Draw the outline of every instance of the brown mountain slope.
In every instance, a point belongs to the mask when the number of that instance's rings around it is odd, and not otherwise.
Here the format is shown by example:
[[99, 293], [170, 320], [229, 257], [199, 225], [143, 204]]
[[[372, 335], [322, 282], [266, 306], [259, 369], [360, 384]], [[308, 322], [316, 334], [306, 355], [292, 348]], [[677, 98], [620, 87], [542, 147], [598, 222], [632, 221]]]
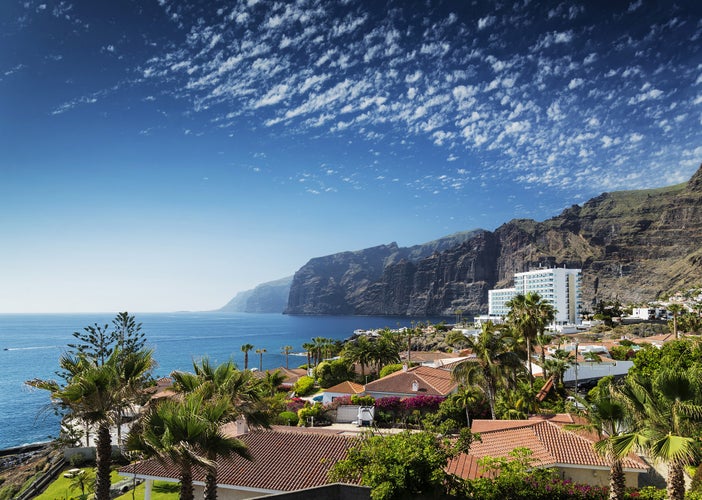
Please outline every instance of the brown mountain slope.
[[[385, 260], [386, 264], [360, 270], [358, 259], [341, 254], [311, 261], [295, 274], [286, 312], [293, 314], [355, 314], [433, 316], [453, 314], [457, 310], [474, 314], [487, 311], [487, 290], [509, 285], [514, 273], [542, 266], [561, 266], [583, 268], [583, 297], [586, 309], [596, 300], [616, 298], [626, 302], [652, 300], [662, 293], [702, 283], [702, 166], [688, 183], [658, 189], [605, 193], [580, 206], [575, 205], [558, 216], [543, 222], [523, 219], [512, 220], [493, 231], [476, 231], [469, 239], [420, 259]], [[325, 268], [333, 262], [333, 270]]]

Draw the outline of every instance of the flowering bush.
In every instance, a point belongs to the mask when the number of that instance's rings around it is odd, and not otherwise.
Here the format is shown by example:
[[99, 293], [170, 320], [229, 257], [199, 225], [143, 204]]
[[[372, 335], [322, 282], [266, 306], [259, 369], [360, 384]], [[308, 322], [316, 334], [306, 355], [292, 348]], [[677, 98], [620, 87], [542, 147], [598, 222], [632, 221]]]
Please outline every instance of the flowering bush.
[[401, 398], [397, 397], [384, 397], [376, 400], [375, 405], [377, 410], [388, 412], [397, 412], [401, 411], [402, 407]]
[[300, 398], [296, 397], [288, 400], [286, 404], [286, 410], [289, 411], [297, 413], [297, 411], [305, 406], [306, 402], [306, 401]]
[[352, 405], [351, 396], [338, 396], [340, 397], [335, 397], [332, 402], [327, 405], [329, 409], [336, 409], [340, 406], [345, 405]]
[[405, 411], [410, 412], [417, 410], [423, 413], [438, 410], [439, 406], [444, 400], [445, 398], [441, 396], [419, 395], [414, 397], [405, 399], [402, 401]]
[[479, 460], [479, 464], [483, 472], [494, 477], [485, 477], [469, 481], [468, 486], [471, 498], [490, 500], [503, 500], [509, 498], [518, 498], [522, 500], [608, 500], [608, 488], [588, 485], [560, 479], [555, 469], [531, 468], [532, 453], [529, 449], [518, 448], [511, 452], [509, 458], [505, 457], [496, 458], [488, 457]]

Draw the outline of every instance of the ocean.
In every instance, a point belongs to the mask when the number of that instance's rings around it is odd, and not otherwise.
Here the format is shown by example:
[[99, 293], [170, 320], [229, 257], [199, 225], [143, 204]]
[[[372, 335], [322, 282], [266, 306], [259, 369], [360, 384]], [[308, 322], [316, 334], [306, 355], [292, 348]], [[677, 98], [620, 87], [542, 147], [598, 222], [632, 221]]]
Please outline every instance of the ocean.
[[[206, 356], [216, 364], [232, 359], [243, 370], [244, 356], [240, 349], [241, 345], [248, 343], [255, 346], [249, 353], [249, 368], [258, 367], [260, 358], [255, 349], [267, 349], [262, 358], [263, 369], [285, 366], [285, 358], [280, 349], [289, 344], [296, 354], [289, 357], [289, 364], [291, 368], [307, 362], [302, 345], [317, 336], [343, 340], [351, 336], [356, 329], [393, 328], [411, 325], [421, 320], [414, 318], [347, 316], [293, 316], [273, 314], [223, 313], [216, 312], [184, 313], [147, 313], [135, 314], [137, 322], [141, 322], [149, 347], [153, 348], [157, 366], [154, 372], [154, 377], [167, 376], [174, 370], [192, 371], [192, 362]], [[74, 339], [72, 333], [94, 324], [110, 324], [115, 314], [0, 314], [0, 445], [0, 449], [51, 440], [58, 435], [59, 419], [48, 407], [49, 401], [48, 392], [28, 387], [24, 382], [35, 378], [55, 380], [59, 357]], [[433, 323], [441, 319], [429, 319]]]

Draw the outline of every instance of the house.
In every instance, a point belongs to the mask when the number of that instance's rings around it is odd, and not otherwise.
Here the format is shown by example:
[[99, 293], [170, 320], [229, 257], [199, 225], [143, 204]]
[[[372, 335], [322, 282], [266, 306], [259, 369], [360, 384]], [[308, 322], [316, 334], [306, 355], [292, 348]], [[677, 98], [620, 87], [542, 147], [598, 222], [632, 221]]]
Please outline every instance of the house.
[[350, 381], [345, 381], [341, 383], [324, 390], [322, 401], [323, 404], [328, 404], [333, 402], [336, 398], [357, 395], [362, 395], [364, 392], [364, 386], [360, 384]]
[[[247, 447], [254, 460], [248, 461], [238, 456], [218, 459], [218, 498], [222, 500], [238, 500], [329, 485], [327, 473], [337, 461], [344, 459], [355, 435], [339, 430], [330, 430], [314, 428], [298, 428], [274, 426], [271, 430], [252, 431], [236, 435]], [[165, 465], [154, 458], [120, 468], [120, 475], [146, 480], [145, 500], [149, 500], [154, 480], [177, 482], [180, 474], [176, 465]], [[205, 470], [197, 466], [193, 471], [195, 498], [203, 497]], [[236, 434], [236, 425], [225, 426], [225, 432], [231, 435]]]
[[451, 376], [451, 371], [424, 366], [418, 366], [393, 373], [365, 385], [365, 393], [377, 399], [385, 397], [412, 397], [420, 395], [447, 396], [457, 391], [457, 385]]
[[[481, 476], [482, 472], [478, 465], [478, 459], [485, 457], [507, 457], [514, 448], [526, 448], [531, 449], [535, 467], [555, 467], [559, 472], [561, 478], [595, 486], [607, 486], [609, 481], [609, 462], [595, 451], [593, 445], [597, 440], [597, 435], [565, 429], [564, 425], [579, 423], [576, 417], [566, 414], [547, 416], [537, 416], [527, 420], [474, 420], [470, 431], [481, 434], [481, 441], [472, 442], [469, 454], [462, 454], [449, 462], [448, 471], [467, 479], [473, 479]], [[627, 486], [637, 487], [639, 483], [639, 474], [648, 472], [648, 465], [640, 458], [632, 454], [622, 460]]]

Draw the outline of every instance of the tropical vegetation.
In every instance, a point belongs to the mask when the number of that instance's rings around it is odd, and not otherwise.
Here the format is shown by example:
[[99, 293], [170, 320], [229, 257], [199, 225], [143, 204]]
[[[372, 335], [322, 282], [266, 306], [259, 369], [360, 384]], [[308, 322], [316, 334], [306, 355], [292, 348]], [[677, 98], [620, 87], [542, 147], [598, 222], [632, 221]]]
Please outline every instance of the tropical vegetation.
[[26, 382], [31, 386], [50, 391], [52, 403], [58, 412], [62, 412], [65, 420], [81, 421], [85, 426], [87, 441], [90, 429], [96, 429], [96, 454], [95, 499], [100, 500], [110, 500], [110, 471], [112, 451], [111, 426], [119, 426], [124, 409], [139, 402], [153, 366], [152, 351], [144, 347], [145, 343], [141, 328], [127, 312], [116, 315], [111, 331], [108, 325], [101, 326], [96, 324], [85, 328], [83, 332], [74, 332], [77, 343], [69, 345], [70, 350], [59, 359], [61, 381], [36, 379]]
[[[308, 376], [300, 377], [292, 389], [297, 397], [349, 380], [364, 382], [402, 370], [400, 352], [427, 346], [441, 335], [446, 349], [468, 349], [471, 354], [455, 365], [451, 373], [459, 389], [448, 397], [418, 395], [411, 398], [339, 398], [331, 406], [289, 397], [279, 389], [285, 378], [281, 371], [262, 371], [264, 348], [243, 344], [244, 369], [240, 371], [232, 361], [213, 366], [206, 357], [193, 363], [192, 372], [172, 372], [176, 396], [149, 406], [133, 427], [125, 446], [135, 458], [151, 457], [178, 466], [180, 473], [179, 497], [193, 499], [193, 470], [201, 467], [206, 477], [205, 500], [217, 499], [217, 463], [229, 455], [250, 456], [242, 442], [221, 432], [224, 424], [240, 420], [252, 426], [323, 424], [339, 404], [375, 405], [376, 424], [414, 430], [386, 437], [369, 433], [350, 450], [348, 458], [334, 466], [333, 479], [359, 480], [373, 488], [372, 498], [405, 498], [409, 496], [472, 498], [635, 498], [625, 486], [622, 461], [634, 450], [667, 465], [667, 498], [681, 500], [685, 497], [684, 468], [699, 466], [702, 431], [702, 343], [688, 332], [700, 319], [699, 312], [671, 310], [670, 332], [673, 339], [659, 348], [622, 340], [616, 356], [634, 361], [628, 375], [619, 380], [605, 378], [585, 396], [571, 393], [564, 383], [564, 373], [576, 362], [572, 351], [555, 348], [546, 353], [546, 328], [554, 319], [554, 309], [536, 293], [515, 296], [505, 325], [486, 322], [475, 337], [442, 326], [418, 326], [402, 331], [386, 330], [353, 338], [344, 344], [319, 336], [302, 345], [308, 356]], [[74, 334], [75, 340], [60, 360], [59, 380], [32, 380], [28, 384], [50, 391], [55, 408], [65, 414], [65, 439], [87, 439], [94, 433], [97, 446], [95, 494], [99, 500], [109, 497], [110, 427], [117, 425], [132, 405], [141, 402], [153, 362], [140, 326], [128, 313], [119, 313], [111, 326], [94, 324]], [[532, 467], [528, 452], [518, 450], [511, 456], [484, 460], [481, 464], [490, 477], [466, 482], [446, 472], [446, 464], [472, 441], [467, 432], [473, 418], [525, 418], [538, 412], [558, 412], [566, 410], [580, 413], [584, 421], [573, 428], [590, 430], [600, 437], [596, 447], [610, 466], [609, 488], [588, 488], [559, 480], [552, 471]], [[619, 304], [600, 305], [596, 314], [621, 313]], [[257, 353], [259, 373], [248, 367], [248, 353]], [[663, 494], [650, 489], [637, 493], [641, 497]], [[543, 369], [544, 377], [534, 377], [536, 363]], [[287, 362], [292, 346], [281, 348]], [[693, 484], [702, 491], [702, 478]], [[566, 396], [577, 403], [568, 406]], [[539, 356], [533, 353], [539, 343]]]

